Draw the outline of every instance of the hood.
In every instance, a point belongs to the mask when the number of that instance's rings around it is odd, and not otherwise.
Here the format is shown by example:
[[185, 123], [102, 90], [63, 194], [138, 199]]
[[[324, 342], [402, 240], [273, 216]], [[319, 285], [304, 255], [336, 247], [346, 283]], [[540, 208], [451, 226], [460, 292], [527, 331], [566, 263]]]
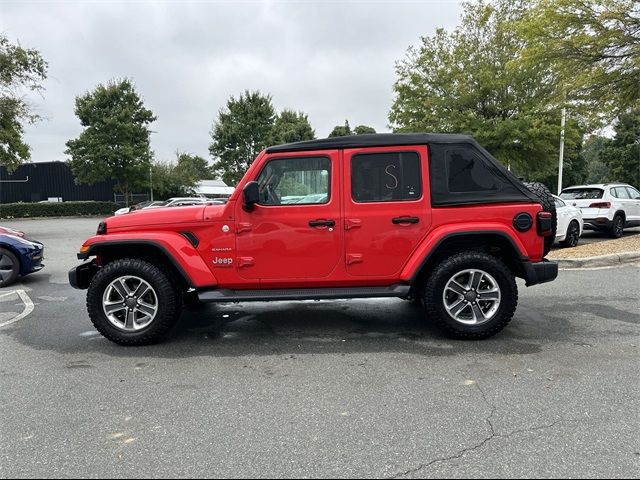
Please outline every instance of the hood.
[[111, 217], [106, 220], [107, 227], [110, 232], [116, 229], [129, 229], [144, 226], [163, 225], [193, 223], [204, 221], [204, 212], [209, 209], [220, 207], [203, 204], [201, 205], [174, 207], [166, 207], [137, 210], [121, 215]]

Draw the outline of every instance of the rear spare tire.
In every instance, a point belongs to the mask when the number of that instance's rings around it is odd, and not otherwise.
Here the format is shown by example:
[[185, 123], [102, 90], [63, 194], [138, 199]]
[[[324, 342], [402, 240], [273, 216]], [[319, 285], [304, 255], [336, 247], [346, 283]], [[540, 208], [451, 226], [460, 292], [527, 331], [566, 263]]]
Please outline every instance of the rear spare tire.
[[543, 211], [551, 213], [553, 217], [552, 220], [552, 234], [544, 238], [544, 251], [543, 256], [546, 256], [550, 252], [555, 240], [557, 229], [557, 215], [555, 201], [549, 189], [543, 184], [539, 182], [523, 182], [526, 187], [538, 198], [543, 209]]

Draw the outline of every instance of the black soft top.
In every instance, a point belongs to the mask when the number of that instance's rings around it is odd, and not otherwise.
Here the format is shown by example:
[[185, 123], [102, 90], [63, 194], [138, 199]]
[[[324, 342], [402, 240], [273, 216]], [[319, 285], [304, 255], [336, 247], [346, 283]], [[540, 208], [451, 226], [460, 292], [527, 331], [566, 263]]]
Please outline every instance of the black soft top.
[[274, 146], [268, 148], [266, 153], [275, 153], [316, 150], [339, 149], [392, 146], [417, 145], [463, 143], [469, 143], [479, 147], [474, 138], [468, 135], [454, 134], [437, 134], [425, 133], [415, 134], [411, 133], [409, 134], [371, 134], [336, 137], [291, 143]]
[[[501, 164], [470, 135], [457, 134], [409, 133], [411, 134], [372, 134], [337, 137], [299, 142], [274, 146], [267, 149], [268, 154], [289, 152], [392, 146], [425, 145], [429, 147], [429, 163], [431, 188], [431, 205], [435, 207], [444, 206], [514, 202], [539, 203], [539, 199], [518, 179]], [[455, 160], [460, 163], [453, 170], [451, 163]], [[459, 154], [466, 152], [468, 155], [464, 158]], [[451, 183], [456, 178], [456, 187]]]

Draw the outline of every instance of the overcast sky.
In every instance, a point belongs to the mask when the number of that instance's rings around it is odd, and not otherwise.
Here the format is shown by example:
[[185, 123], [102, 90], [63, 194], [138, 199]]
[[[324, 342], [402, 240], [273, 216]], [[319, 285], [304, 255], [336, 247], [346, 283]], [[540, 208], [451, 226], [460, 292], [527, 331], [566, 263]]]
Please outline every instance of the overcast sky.
[[158, 160], [172, 158], [176, 149], [208, 157], [209, 133], [214, 120], [230, 95], [238, 95], [246, 89], [256, 89], [271, 94], [276, 109], [288, 108], [306, 111], [318, 137], [326, 137], [333, 127], [348, 118], [352, 126], [364, 124], [373, 126], [378, 132], [387, 131], [387, 115], [393, 98], [394, 62], [402, 58], [410, 45], [419, 43], [420, 36], [432, 34], [436, 27], [454, 27], [457, 23], [462, 6], [455, 0], [422, 1], [314, 2], [238, 1], [200, 2], [97, 2], [93, 1], [37, 2], [0, 0], [0, 29], [13, 42], [18, 41], [25, 47], [38, 49], [49, 63], [49, 75], [44, 96], [32, 99], [45, 120], [27, 128], [26, 141], [32, 146], [32, 161], [64, 160], [65, 141], [80, 134], [81, 128], [73, 112], [75, 96], [115, 77], [128, 77], [133, 79], [146, 104], [159, 118], [152, 126], [152, 147]]

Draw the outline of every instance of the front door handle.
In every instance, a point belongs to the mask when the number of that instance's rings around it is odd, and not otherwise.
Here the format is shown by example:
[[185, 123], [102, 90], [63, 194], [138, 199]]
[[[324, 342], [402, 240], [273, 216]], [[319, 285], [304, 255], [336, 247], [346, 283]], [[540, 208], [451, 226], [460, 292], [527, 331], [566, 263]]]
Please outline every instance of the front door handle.
[[309, 226], [312, 227], [334, 227], [336, 222], [334, 221], [336, 220], [323, 220], [317, 219], [319, 220], [313, 220], [309, 221]]
[[392, 219], [392, 223], [395, 224], [416, 224], [420, 221], [418, 217], [396, 217]]

